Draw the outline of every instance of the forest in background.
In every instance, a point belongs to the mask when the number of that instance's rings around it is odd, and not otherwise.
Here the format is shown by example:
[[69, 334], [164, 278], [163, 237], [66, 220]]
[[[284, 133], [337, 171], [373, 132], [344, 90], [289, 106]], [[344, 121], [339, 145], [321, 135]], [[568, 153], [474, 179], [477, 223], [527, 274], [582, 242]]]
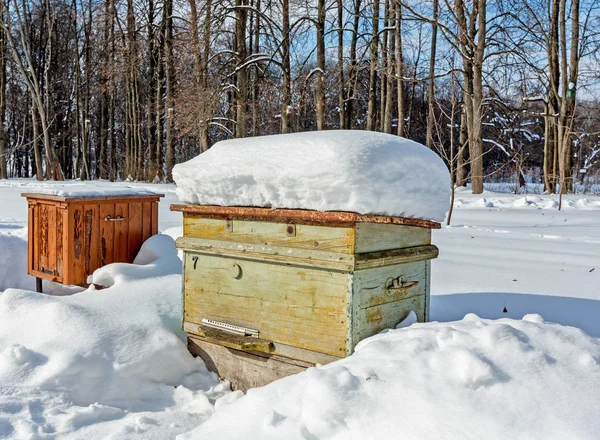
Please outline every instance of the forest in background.
[[220, 0], [1, 0], [0, 9], [0, 178], [36, 176], [40, 179], [97, 179], [169, 182], [174, 164], [192, 158], [222, 139], [314, 130], [337, 129], [375, 130], [415, 139], [438, 152], [446, 160], [457, 187], [470, 183], [474, 193], [482, 193], [484, 180], [514, 181], [516, 188], [528, 181], [543, 183], [547, 193], [563, 192], [600, 180], [600, 4], [594, 0]]

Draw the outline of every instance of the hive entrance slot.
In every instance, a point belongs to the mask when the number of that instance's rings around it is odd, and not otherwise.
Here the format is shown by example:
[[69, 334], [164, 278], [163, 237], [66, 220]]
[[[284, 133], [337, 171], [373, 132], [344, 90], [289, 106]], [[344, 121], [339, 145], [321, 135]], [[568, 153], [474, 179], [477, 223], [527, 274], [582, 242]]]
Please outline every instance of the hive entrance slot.
[[213, 320], [207, 319], [202, 319], [202, 324], [208, 327], [217, 329], [239, 335], [243, 336], [259, 338], [259, 331], [257, 330], [247, 328]]

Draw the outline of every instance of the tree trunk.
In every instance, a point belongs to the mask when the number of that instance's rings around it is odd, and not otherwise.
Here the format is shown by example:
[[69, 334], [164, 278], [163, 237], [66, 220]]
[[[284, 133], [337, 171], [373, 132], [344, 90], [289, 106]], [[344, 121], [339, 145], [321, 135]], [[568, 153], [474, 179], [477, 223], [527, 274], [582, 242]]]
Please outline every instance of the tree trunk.
[[[7, 160], [7, 150], [6, 146], [7, 136], [5, 124], [6, 110], [6, 61], [5, 57], [6, 49], [6, 39], [4, 33], [4, 28], [0, 26], [0, 179], [8, 179]], [[5, 21], [5, 14], [4, 1], [0, 5], [0, 20]]]
[[[204, 94], [208, 93], [209, 64], [211, 28], [212, 6], [212, 0], [206, 0], [205, 5], [204, 31], [203, 36], [203, 45], [201, 65], [202, 71], [202, 89]], [[204, 152], [208, 150], [210, 146], [210, 142], [208, 134], [208, 127], [210, 116], [208, 111], [203, 111], [200, 123], [200, 143], [201, 151]]]
[[370, 47], [369, 81], [368, 101], [367, 130], [374, 130], [376, 126], [376, 115], [377, 111], [376, 107], [377, 93], [378, 48], [379, 44], [379, 22], [380, 4], [379, 0], [373, 0], [372, 34], [371, 38]]
[[349, 129], [352, 128], [352, 124], [354, 120], [356, 94], [358, 79], [359, 79], [358, 70], [357, 48], [360, 31], [359, 27], [360, 25], [362, 0], [354, 0], [353, 25], [353, 31], [351, 34], [351, 40], [349, 56], [350, 58], [350, 68], [348, 73], [347, 86], [347, 92], [344, 100], [345, 102], [345, 115], [344, 126]]
[[467, 116], [465, 107], [464, 105], [461, 114], [460, 128], [459, 137], [459, 148], [457, 154], [456, 177], [456, 186], [462, 187], [466, 186], [467, 174], [467, 170], [465, 162], [465, 156], [468, 149], [468, 135]]
[[343, 0], [337, 0], [337, 38], [338, 36], [337, 49], [338, 89], [338, 101], [339, 125], [340, 129], [347, 129], [346, 120], [345, 102], [344, 61], [344, 32], [343, 11], [344, 9]]
[[316, 28], [317, 32], [316, 39], [317, 53], [316, 90], [315, 97], [317, 130], [322, 130], [326, 129], [326, 113], [325, 90], [325, 0], [317, 0], [317, 17]]
[[[157, 79], [157, 50], [155, 38], [155, 27], [154, 20], [156, 11], [154, 0], [148, 0], [147, 25], [147, 44], [148, 72], [147, 76], [148, 80], [148, 85], [146, 118], [148, 158], [147, 167], [147, 179], [153, 181], [157, 174], [156, 161], [157, 148], [156, 141], [156, 94], [155, 94]], [[195, 0], [190, 0], [190, 4], [195, 4]], [[192, 15], [192, 27], [194, 23]]]
[[397, 84], [398, 100], [397, 104], [398, 110], [398, 121], [397, 132], [398, 136], [405, 136], [405, 111], [404, 76], [404, 66], [402, 42], [402, 5], [400, 1], [396, 1], [396, 6], [396, 43], [395, 41], [396, 49], [396, 64]]
[[430, 59], [429, 73], [428, 90], [428, 106], [426, 136], [426, 147], [433, 148], [434, 139], [433, 136], [435, 120], [434, 104], [435, 84], [435, 69], [437, 46], [438, 23], [439, 5], [439, 0], [433, 0], [433, 14]]
[[281, 133], [288, 133], [290, 129], [291, 99], [291, 86], [290, 47], [290, 37], [289, 8], [289, 0], [283, 0], [282, 3], [282, 80], [282, 98], [281, 121]]
[[36, 107], [32, 102], [31, 111], [31, 116], [32, 126], [33, 132], [32, 147], [34, 154], [36, 177], [38, 181], [44, 181], [44, 176], [43, 167], [41, 153], [39, 147], [39, 132], [38, 117]]
[[248, 69], [242, 66], [245, 62], [247, 58], [246, 33], [247, 12], [245, 0], [236, 0], [236, 65], [237, 69], [236, 113], [236, 128], [235, 133], [237, 138], [244, 138], [247, 134], [248, 88]]
[[166, 119], [165, 124], [166, 174], [165, 178], [167, 182], [173, 182], [172, 174], [172, 170], [175, 164], [174, 126], [174, 89], [175, 75], [173, 53], [173, 0], [165, 0], [164, 4], [165, 20], [165, 63], [166, 85]]

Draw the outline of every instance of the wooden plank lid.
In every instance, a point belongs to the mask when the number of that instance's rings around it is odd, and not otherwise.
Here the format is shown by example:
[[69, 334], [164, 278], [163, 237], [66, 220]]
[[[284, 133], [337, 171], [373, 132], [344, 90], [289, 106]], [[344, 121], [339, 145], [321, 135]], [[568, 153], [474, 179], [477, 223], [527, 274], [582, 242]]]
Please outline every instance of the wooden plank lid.
[[441, 225], [436, 222], [413, 218], [409, 218], [371, 214], [361, 214], [353, 212], [304, 210], [300, 209], [276, 209], [257, 207], [224, 206], [183, 204], [171, 204], [170, 210], [210, 218], [232, 220], [236, 219], [277, 222], [295, 224], [311, 224], [329, 226], [351, 227], [358, 223], [369, 223], [388, 224], [419, 227], [433, 229], [440, 229]]

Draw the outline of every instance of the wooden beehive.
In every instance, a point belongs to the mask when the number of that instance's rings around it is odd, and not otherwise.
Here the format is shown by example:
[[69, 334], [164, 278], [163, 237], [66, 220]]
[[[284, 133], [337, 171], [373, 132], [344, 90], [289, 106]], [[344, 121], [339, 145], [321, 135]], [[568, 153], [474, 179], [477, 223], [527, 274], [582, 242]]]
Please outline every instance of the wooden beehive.
[[88, 276], [97, 268], [113, 262], [132, 262], [144, 241], [158, 232], [158, 201], [163, 195], [124, 195], [93, 197], [67, 197], [39, 194], [22, 194], [28, 201], [28, 273], [38, 279], [38, 290], [41, 290], [41, 278], [67, 285], [86, 285]]
[[[184, 251], [184, 273], [183, 282], [184, 304], [183, 328], [187, 333], [190, 350], [204, 359], [209, 368], [230, 381], [235, 388], [242, 389], [258, 386], [318, 363], [323, 364], [350, 355], [359, 341], [384, 329], [394, 327], [413, 309], [421, 322], [429, 319], [430, 260], [437, 257], [438, 249], [431, 244], [431, 229], [440, 228], [439, 224], [422, 220], [338, 212], [186, 205], [172, 205], [170, 209], [183, 212], [184, 236], [177, 240], [177, 246]], [[237, 326], [234, 331], [244, 331], [246, 335], [233, 333], [228, 327]]]

